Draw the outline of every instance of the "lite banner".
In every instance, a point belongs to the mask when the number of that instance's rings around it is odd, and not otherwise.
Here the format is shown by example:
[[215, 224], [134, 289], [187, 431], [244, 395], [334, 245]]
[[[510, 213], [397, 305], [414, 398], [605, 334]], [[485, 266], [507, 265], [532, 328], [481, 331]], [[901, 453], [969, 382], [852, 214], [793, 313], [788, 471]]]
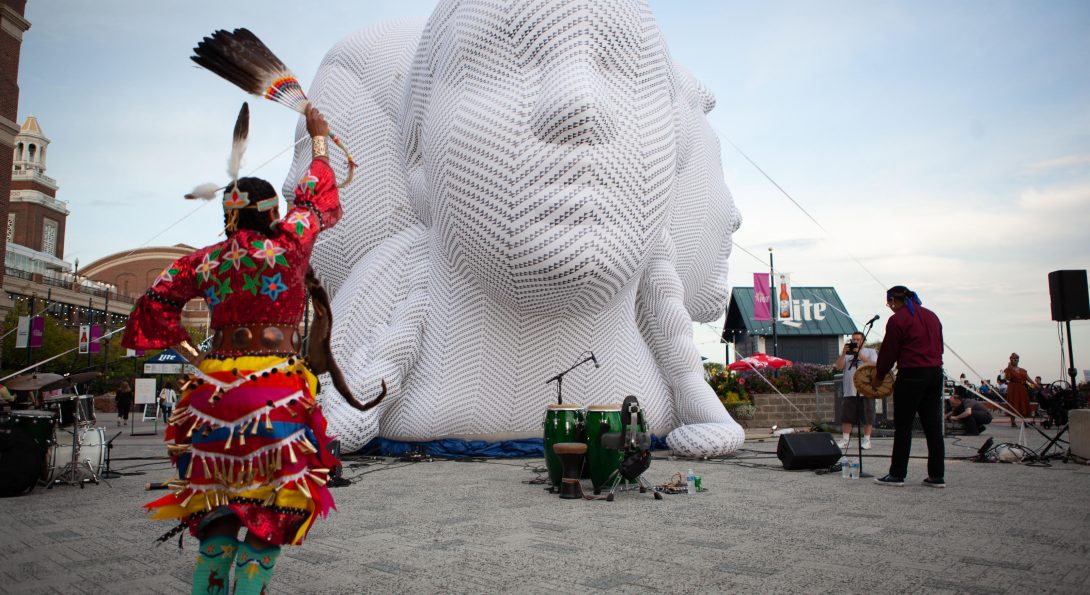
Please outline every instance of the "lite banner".
[[792, 301], [790, 273], [782, 273], [778, 275], [778, 319], [783, 320], [788, 320], [792, 319]]
[[21, 316], [18, 318], [17, 335], [15, 347], [18, 348], [27, 348], [30, 334], [30, 316]]
[[103, 334], [103, 326], [98, 324], [92, 324], [90, 331], [90, 337], [89, 352], [95, 354], [100, 352], [101, 348], [100, 340]]
[[771, 307], [770, 284], [769, 274], [763, 273], [753, 273], [754, 293], [754, 321], [771, 321]]
[[30, 326], [29, 347], [33, 349], [41, 348], [43, 343], [44, 334], [45, 320], [43, 316], [35, 316], [31, 318]]
[[79, 348], [78, 353], [83, 354], [89, 353], [90, 339], [90, 325], [80, 325], [79, 330]]

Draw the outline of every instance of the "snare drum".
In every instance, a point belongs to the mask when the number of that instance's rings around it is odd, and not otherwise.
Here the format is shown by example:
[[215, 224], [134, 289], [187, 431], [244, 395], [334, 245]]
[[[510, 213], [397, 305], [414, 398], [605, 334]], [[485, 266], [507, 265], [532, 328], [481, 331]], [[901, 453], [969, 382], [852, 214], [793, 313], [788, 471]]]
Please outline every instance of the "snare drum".
[[58, 426], [63, 427], [70, 426], [80, 420], [79, 401], [79, 396], [72, 394], [62, 394], [57, 396], [45, 399], [44, 404], [45, 409], [56, 412]]
[[32, 410], [23, 410], [19, 411], [12, 411], [9, 415], [9, 425], [20, 428], [34, 440], [43, 454], [55, 441], [55, 423], [56, 413], [52, 411]]
[[[86, 463], [90, 465], [94, 473], [98, 474], [104, 464], [105, 454], [105, 428], [100, 427], [75, 430], [80, 442], [78, 464], [82, 465]], [[63, 472], [66, 466], [72, 462], [73, 450], [73, 431], [63, 431], [58, 434], [57, 442], [51, 449], [46, 458], [47, 465], [43, 471], [42, 477], [47, 483], [52, 481]]]
[[97, 420], [95, 405], [95, 396], [89, 394], [78, 396], [78, 403], [79, 421], [84, 424], [93, 425]]
[[[601, 436], [610, 432], [620, 432], [622, 428], [621, 419], [621, 403], [599, 405], [588, 406], [586, 434], [588, 448], [587, 459], [595, 494], [599, 493], [606, 484], [610, 477], [619, 467], [620, 463], [624, 457], [623, 451], [604, 448], [601, 443]], [[645, 432], [642, 416], [637, 427], [639, 432]], [[622, 478], [623, 483], [627, 481]]]
[[560, 443], [584, 442], [583, 427], [585, 423], [585, 411], [581, 405], [569, 404], [548, 404], [544, 424], [544, 445], [546, 465], [551, 485], [559, 488], [561, 484], [563, 468], [560, 460], [553, 450], [553, 445]]

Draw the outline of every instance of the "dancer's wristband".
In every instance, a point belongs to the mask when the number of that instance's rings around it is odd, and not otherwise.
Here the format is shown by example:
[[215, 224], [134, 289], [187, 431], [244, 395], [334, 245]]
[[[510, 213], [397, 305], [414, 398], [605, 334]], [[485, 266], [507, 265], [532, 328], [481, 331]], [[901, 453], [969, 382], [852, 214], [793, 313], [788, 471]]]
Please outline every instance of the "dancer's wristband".
[[328, 151], [327, 136], [312, 136], [312, 155], [314, 159], [323, 158], [328, 159]]

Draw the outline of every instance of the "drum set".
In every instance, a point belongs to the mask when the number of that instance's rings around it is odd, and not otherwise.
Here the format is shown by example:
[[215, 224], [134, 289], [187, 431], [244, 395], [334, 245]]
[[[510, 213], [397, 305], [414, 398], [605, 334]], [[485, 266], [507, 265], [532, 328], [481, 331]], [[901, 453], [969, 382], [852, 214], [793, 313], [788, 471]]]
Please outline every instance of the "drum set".
[[[41, 409], [12, 410], [0, 419], [0, 496], [17, 496], [31, 492], [36, 485], [52, 486], [58, 483], [83, 486], [88, 481], [98, 484], [100, 470], [103, 466], [106, 448], [105, 431], [104, 427], [95, 427], [96, 417], [93, 395], [58, 394], [40, 399]], [[34, 389], [43, 393], [73, 387], [99, 375], [95, 372], [68, 376]]]

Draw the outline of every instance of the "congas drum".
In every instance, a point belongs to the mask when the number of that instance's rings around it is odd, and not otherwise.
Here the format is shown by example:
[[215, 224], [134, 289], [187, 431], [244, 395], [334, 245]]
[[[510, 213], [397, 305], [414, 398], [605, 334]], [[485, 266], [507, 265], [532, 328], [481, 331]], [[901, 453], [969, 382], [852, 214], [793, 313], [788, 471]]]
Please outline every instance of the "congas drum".
[[868, 364], [860, 367], [854, 374], [852, 378], [858, 394], [862, 396], [876, 399], [883, 398], [890, 396], [893, 392], [894, 378], [893, 373], [887, 373], [877, 390], [872, 387], [871, 383], [876, 373], [876, 366]]
[[[617, 470], [624, 456], [623, 451], [604, 448], [601, 443], [601, 436], [608, 432], [621, 432], [621, 403], [594, 405], [588, 406], [586, 419], [587, 461], [595, 494], [599, 493], [606, 484], [613, 472]], [[641, 414], [641, 421], [638, 427], [638, 431], [645, 432]]]
[[8, 423], [0, 428], [0, 497], [18, 496], [30, 492], [35, 485], [43, 464], [42, 450], [31, 435], [22, 428]]
[[560, 459], [553, 451], [553, 445], [560, 443], [583, 442], [584, 438], [583, 431], [585, 423], [585, 410], [581, 405], [569, 404], [548, 404], [544, 424], [544, 448], [546, 465], [551, 486], [560, 487], [563, 469]]
[[72, 394], [64, 394], [44, 399], [44, 407], [46, 410], [56, 412], [57, 416], [57, 424], [61, 427], [68, 427], [80, 421], [79, 400], [79, 396]]
[[9, 425], [22, 429], [38, 446], [40, 453], [44, 453], [55, 441], [55, 423], [56, 413], [52, 411], [32, 410], [12, 411], [9, 416]]
[[42, 477], [47, 483], [52, 481], [63, 472], [66, 466], [73, 461], [73, 439], [74, 435], [78, 436], [79, 443], [79, 454], [76, 463], [80, 465], [89, 464], [94, 473], [98, 474], [105, 461], [105, 429], [100, 427], [58, 432], [56, 444], [51, 448], [46, 458], [47, 464], [42, 473]]

